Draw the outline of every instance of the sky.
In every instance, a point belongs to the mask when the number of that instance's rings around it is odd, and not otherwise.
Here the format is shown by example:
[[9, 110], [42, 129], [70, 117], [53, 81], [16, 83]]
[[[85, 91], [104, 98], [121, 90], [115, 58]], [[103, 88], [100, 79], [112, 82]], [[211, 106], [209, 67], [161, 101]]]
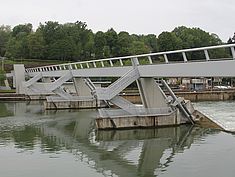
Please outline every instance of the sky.
[[13, 27], [19, 24], [32, 23], [35, 30], [40, 22], [44, 23], [47, 21], [56, 21], [62, 23], [81, 21], [86, 23], [93, 32], [102, 31], [106, 31], [111, 28], [114, 28], [117, 32], [126, 31], [132, 34], [154, 34], [158, 36], [162, 31], [171, 31], [176, 27], [181, 26], [194, 27], [198, 27], [208, 32], [217, 34], [225, 43], [228, 39], [228, 38], [233, 36], [235, 29], [234, 15], [235, 13], [235, 0], [0, 0], [0, 25], [9, 25]]

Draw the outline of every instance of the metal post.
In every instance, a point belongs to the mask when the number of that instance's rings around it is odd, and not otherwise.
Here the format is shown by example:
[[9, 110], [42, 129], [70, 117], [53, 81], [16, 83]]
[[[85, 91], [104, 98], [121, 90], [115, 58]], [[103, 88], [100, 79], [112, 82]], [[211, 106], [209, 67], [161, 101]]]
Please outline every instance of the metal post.
[[122, 59], [119, 59], [121, 66], [123, 66], [123, 64]]
[[111, 67], [113, 67], [113, 63], [111, 59], [110, 61], [109, 59]]
[[153, 64], [151, 56], [148, 56], [149, 63], [152, 64]]
[[101, 61], [101, 66], [104, 67], [104, 63], [105, 62]]
[[140, 65], [139, 64], [138, 58], [131, 58], [132, 65], [135, 69], [136, 67], [136, 66]]
[[185, 63], [186, 62], [188, 61], [187, 58], [187, 57], [185, 52], [182, 52], [183, 58]]
[[169, 63], [168, 58], [166, 54], [164, 54], [165, 63]]
[[211, 60], [210, 59], [209, 54], [207, 50], [204, 50], [204, 53], [207, 61]]
[[233, 59], [235, 59], [235, 51], [234, 47], [229, 48], [231, 49], [231, 51]]

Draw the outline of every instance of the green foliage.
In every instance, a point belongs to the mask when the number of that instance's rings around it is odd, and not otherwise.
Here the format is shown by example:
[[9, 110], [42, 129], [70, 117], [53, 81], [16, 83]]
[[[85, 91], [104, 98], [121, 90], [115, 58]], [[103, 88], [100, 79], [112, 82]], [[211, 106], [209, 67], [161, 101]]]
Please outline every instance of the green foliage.
[[12, 58], [10, 57], [17, 58], [29, 58], [29, 50], [28, 37], [32, 32], [32, 25], [30, 24], [26, 24], [24, 25], [18, 25], [14, 27], [8, 42], [7, 47], [6, 56]]
[[32, 31], [32, 24], [28, 23], [29, 24], [22, 25], [18, 25], [14, 27], [12, 33], [12, 37], [16, 37], [25, 36], [31, 33]]
[[0, 69], [0, 86], [6, 85], [4, 83], [5, 78], [6, 80], [5, 72]]
[[152, 34], [147, 35], [145, 38], [144, 36], [144, 41], [147, 46], [151, 49], [151, 52], [157, 52], [157, 39], [156, 35]]
[[[198, 28], [189, 28], [182, 26], [176, 28], [170, 32], [163, 32], [157, 37], [153, 34], [143, 35], [129, 34], [128, 32], [122, 31], [118, 33], [112, 28], [105, 32], [99, 31], [95, 33], [88, 29], [86, 23], [79, 21], [72, 23], [61, 24], [57, 22], [50, 21], [40, 24], [36, 31], [33, 31], [32, 23], [16, 25], [12, 30], [9, 26], [0, 26], [0, 56], [5, 56], [9, 58], [26, 59], [34, 59], [70, 61], [81, 61], [93, 59], [98, 59], [112, 57], [132, 55], [154, 52], [174, 50], [181, 49], [198, 47], [216, 45], [222, 44], [222, 42], [216, 34], [211, 34]], [[210, 57], [228, 57], [225, 50], [221, 49], [222, 50], [210, 51], [209, 52]], [[202, 53], [187, 53], [188, 59], [200, 58], [204, 57], [203, 51]], [[169, 60], [177, 60], [182, 59], [182, 54], [176, 55], [168, 55]], [[228, 41], [233, 43], [233, 38]], [[140, 62], [146, 63], [147, 59]]]
[[33, 33], [28, 36], [28, 44], [29, 54], [29, 58], [34, 59], [41, 59], [46, 57], [44, 57], [45, 53], [45, 43], [42, 33], [38, 32], [34, 33]]
[[98, 31], [95, 35], [94, 40], [95, 56], [97, 58], [104, 58], [104, 47], [106, 46], [106, 42], [105, 35], [102, 31]]
[[[184, 26], [181, 26], [176, 28], [171, 32], [164, 32], [159, 35], [158, 40], [158, 45], [159, 51], [165, 51], [181, 49], [194, 48], [208, 46], [218, 45], [222, 44], [222, 42], [216, 34], [211, 34], [202, 30], [199, 28], [188, 28]], [[205, 58], [205, 56], [203, 52], [193, 52], [191, 53], [187, 53], [187, 57], [189, 60], [194, 59], [201, 59]], [[215, 57], [228, 56], [225, 51], [226, 50], [222, 49], [221, 50], [211, 51], [209, 51], [210, 56], [211, 58]], [[182, 59], [182, 55], [180, 54], [176, 54], [172, 55], [169, 55], [169, 59], [172, 60], [177, 60]]]
[[117, 55], [117, 46], [118, 36], [116, 32], [112, 27], [111, 29], [110, 29], [105, 33], [106, 45], [108, 46], [110, 53], [110, 57], [118, 56]]
[[149, 53], [150, 49], [149, 48], [144, 42], [140, 41], [133, 41], [131, 45], [129, 51], [130, 49], [130, 53], [133, 55], [137, 55], [140, 54]]
[[160, 51], [168, 51], [173, 50], [182, 49], [182, 40], [178, 37], [177, 37], [175, 33], [169, 32], [162, 32], [158, 37], [159, 52]]
[[0, 103], [0, 118], [3, 117], [11, 116], [14, 114], [12, 112], [8, 110], [5, 103]]
[[6, 26], [2, 25], [1, 27], [0, 25], [0, 56], [5, 56], [7, 46], [7, 42], [9, 41], [11, 30], [10, 26]]

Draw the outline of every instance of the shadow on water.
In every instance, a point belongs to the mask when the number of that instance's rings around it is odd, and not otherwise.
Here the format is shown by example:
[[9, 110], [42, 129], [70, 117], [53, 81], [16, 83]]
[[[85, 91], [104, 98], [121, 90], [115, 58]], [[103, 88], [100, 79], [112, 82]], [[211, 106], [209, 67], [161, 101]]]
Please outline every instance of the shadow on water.
[[62, 150], [73, 154], [77, 160], [81, 161], [105, 176], [136, 176], [155, 176], [160, 172], [164, 172], [174, 160], [174, 154], [181, 153], [186, 149], [190, 148], [192, 143], [196, 140], [202, 142], [204, 137], [208, 134], [218, 133], [210, 130], [186, 125], [184, 126], [155, 129], [142, 129], [115, 131], [95, 131], [93, 122], [97, 112], [93, 111], [57, 111], [59, 112], [50, 111], [44, 112], [38, 109], [38, 105], [27, 105], [24, 103], [1, 103], [1, 107], [7, 110], [7, 113], [10, 109], [11, 114], [0, 120], [0, 143], [5, 144], [8, 142], [13, 142], [16, 148], [27, 150], [33, 149], [40, 145], [41, 153], [58, 153]]

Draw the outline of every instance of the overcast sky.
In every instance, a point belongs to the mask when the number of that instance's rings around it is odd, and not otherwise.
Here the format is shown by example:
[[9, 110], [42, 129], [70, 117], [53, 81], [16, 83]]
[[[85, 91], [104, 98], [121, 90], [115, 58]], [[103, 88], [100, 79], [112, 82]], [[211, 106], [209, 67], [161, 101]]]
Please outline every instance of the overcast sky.
[[152, 33], [158, 35], [164, 31], [172, 31], [176, 26], [198, 27], [208, 32], [215, 33], [225, 42], [235, 31], [235, 0], [0, 0], [0, 24], [10, 25], [13, 27], [18, 24], [31, 23], [36, 29], [40, 22], [44, 23], [46, 21], [57, 21], [61, 23], [81, 21], [86, 22], [89, 28], [96, 32], [100, 30], [106, 31], [112, 27], [118, 32], [121, 31], [126, 31], [130, 33], [141, 34], [147, 34]]

